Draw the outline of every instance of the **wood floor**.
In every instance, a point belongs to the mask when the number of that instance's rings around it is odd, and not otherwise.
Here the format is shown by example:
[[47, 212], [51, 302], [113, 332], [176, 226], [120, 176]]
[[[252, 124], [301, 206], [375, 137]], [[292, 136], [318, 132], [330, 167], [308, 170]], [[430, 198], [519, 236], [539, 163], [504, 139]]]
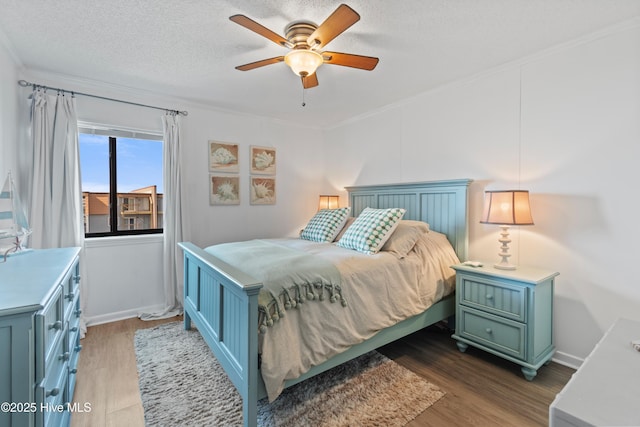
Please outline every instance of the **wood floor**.
[[[470, 347], [466, 353], [460, 353], [450, 336], [451, 332], [441, 327], [434, 326], [381, 348], [380, 352], [423, 377], [446, 392], [445, 396], [411, 422], [408, 427], [429, 426], [515, 426], [519, 427], [548, 425], [548, 407], [575, 370], [553, 362], [539, 370], [537, 377], [531, 382], [524, 380], [518, 366]], [[143, 409], [139, 394], [133, 339], [136, 330], [154, 326], [165, 321], [142, 322], [136, 318], [90, 327], [82, 344], [74, 401], [82, 405], [89, 403], [92, 411], [72, 414], [71, 427], [90, 426], [144, 427]]]

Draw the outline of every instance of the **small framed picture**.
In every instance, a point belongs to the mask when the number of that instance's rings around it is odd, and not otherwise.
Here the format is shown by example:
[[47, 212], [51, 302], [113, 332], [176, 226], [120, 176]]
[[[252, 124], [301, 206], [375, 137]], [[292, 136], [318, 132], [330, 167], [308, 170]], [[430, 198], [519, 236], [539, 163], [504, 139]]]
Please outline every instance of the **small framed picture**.
[[276, 202], [276, 180], [272, 177], [252, 176], [250, 180], [250, 205], [274, 205]]
[[210, 205], [240, 205], [239, 186], [239, 177], [232, 175], [220, 175], [210, 174]]
[[208, 141], [209, 155], [209, 168], [210, 172], [221, 172], [238, 173], [239, 171], [238, 154], [238, 144], [233, 144], [216, 141]]
[[276, 149], [272, 147], [252, 146], [250, 147], [251, 163], [251, 173], [255, 174], [276, 175], [276, 165], [277, 161], [276, 156]]

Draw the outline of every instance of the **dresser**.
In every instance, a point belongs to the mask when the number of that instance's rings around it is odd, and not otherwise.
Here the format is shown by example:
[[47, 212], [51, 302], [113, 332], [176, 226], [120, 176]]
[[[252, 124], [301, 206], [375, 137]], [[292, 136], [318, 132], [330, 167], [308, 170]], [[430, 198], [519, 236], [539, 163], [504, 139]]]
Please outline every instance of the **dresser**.
[[8, 257], [6, 262], [0, 264], [0, 425], [8, 427], [37, 426], [68, 426], [73, 408], [71, 404], [76, 379], [78, 356], [81, 349], [79, 342], [80, 304], [79, 294], [79, 248], [61, 248], [57, 249], [31, 250]]
[[640, 417], [639, 399], [640, 393], [640, 353], [632, 347], [631, 341], [640, 340], [640, 321], [620, 318], [612, 325], [552, 403], [549, 412], [549, 427], [604, 426], [640, 426]]
[[460, 351], [464, 352], [470, 345], [521, 365], [521, 370], [526, 380], [532, 380], [536, 375], [539, 368], [550, 360], [555, 350], [553, 338], [553, 307], [554, 281], [558, 273], [529, 267], [519, 267], [515, 270], [499, 270], [490, 265], [475, 267], [462, 263], [452, 267], [456, 272], [456, 324], [454, 338]]

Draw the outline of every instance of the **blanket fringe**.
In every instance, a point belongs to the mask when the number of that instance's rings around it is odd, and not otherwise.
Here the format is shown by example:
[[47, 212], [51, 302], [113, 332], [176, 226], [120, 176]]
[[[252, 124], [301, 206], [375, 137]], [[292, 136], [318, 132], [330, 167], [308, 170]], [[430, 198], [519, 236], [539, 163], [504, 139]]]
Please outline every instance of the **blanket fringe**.
[[273, 326], [274, 322], [285, 316], [285, 311], [293, 308], [297, 308], [307, 300], [312, 301], [316, 300], [321, 301], [325, 301], [325, 291], [329, 296], [329, 301], [332, 303], [339, 301], [344, 308], [348, 305], [342, 294], [340, 286], [332, 283], [307, 283], [305, 284], [297, 284], [288, 288], [283, 287], [279, 295], [275, 296], [272, 292], [263, 289], [260, 293], [258, 306], [259, 310], [259, 332], [263, 334], [266, 333], [268, 327]]

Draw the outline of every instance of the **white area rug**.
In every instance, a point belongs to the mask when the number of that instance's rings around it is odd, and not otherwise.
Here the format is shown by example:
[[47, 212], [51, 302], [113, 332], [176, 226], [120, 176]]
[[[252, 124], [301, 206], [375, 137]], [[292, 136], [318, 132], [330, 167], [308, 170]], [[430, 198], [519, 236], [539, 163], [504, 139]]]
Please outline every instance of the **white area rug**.
[[[445, 394], [427, 381], [377, 352], [373, 351], [356, 359], [287, 389], [280, 397], [270, 404], [265, 398], [258, 403], [259, 426], [404, 426]], [[172, 322], [152, 328], [138, 330], [134, 338], [141, 394], [147, 426], [242, 426], [241, 398], [197, 330], [184, 331], [182, 322]]]

